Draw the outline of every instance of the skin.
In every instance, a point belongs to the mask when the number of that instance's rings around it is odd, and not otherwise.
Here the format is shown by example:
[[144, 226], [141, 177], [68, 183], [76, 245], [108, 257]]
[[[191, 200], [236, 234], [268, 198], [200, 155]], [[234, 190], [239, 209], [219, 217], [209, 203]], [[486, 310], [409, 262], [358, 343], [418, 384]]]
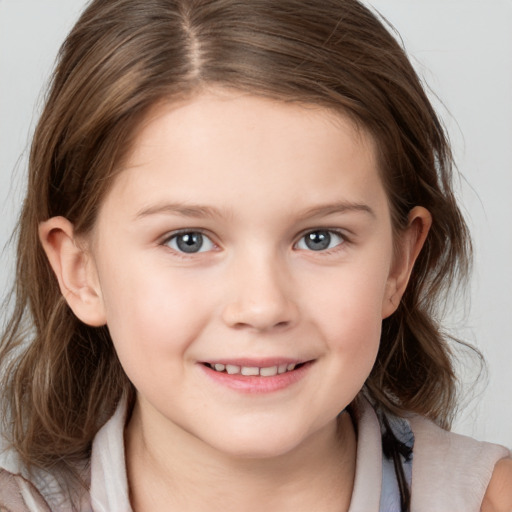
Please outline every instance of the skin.
[[483, 501], [481, 511], [484, 512], [512, 512], [512, 458], [506, 458], [499, 461], [496, 465], [489, 485]]
[[[108, 325], [120, 361], [137, 390], [137, 402], [125, 434], [127, 465], [133, 507], [136, 512], [174, 507], [179, 510], [262, 510], [327, 510], [348, 510], [355, 471], [355, 434], [348, 414], [338, 414], [355, 398], [370, 372], [377, 354], [382, 319], [395, 312], [431, 223], [429, 212], [418, 206], [410, 212], [408, 228], [394, 239], [387, 198], [379, 176], [372, 139], [343, 116], [324, 110], [217, 90], [181, 103], [156, 105], [140, 129], [134, 147], [101, 206], [93, 232], [86, 239], [74, 237], [73, 226], [60, 216], [41, 224], [40, 236], [68, 303], [78, 317], [89, 325]], [[239, 359], [270, 359], [308, 361], [299, 378], [282, 389], [264, 392], [259, 389], [242, 392], [218, 382], [203, 363]], [[205, 238], [200, 252], [184, 254], [177, 243], [177, 231], [202, 232]], [[320, 232], [332, 239], [326, 250], [307, 246], [305, 235]]]

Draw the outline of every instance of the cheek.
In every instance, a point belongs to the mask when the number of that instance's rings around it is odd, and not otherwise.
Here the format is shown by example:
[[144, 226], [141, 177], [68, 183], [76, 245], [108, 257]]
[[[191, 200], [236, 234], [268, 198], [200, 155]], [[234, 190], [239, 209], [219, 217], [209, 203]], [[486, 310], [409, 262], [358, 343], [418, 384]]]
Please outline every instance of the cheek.
[[116, 349], [123, 365], [136, 364], [140, 361], [158, 360], [166, 355], [184, 353], [204, 323], [206, 314], [201, 316], [198, 312], [206, 313], [207, 305], [199, 306], [198, 301], [208, 299], [203, 295], [198, 295], [195, 287], [192, 283], [156, 269], [155, 265], [134, 264], [129, 266], [126, 261], [124, 265], [109, 266], [102, 282], [102, 290], [107, 319], [107, 324]]
[[135, 273], [123, 280], [120, 286], [109, 287], [107, 297], [107, 325], [119, 360], [126, 374], [137, 390], [143, 394], [162, 393], [162, 382], [169, 391], [177, 392], [180, 388], [188, 349], [197, 335], [198, 325], [194, 321], [191, 312], [195, 310], [188, 295], [181, 293], [164, 279], [154, 279], [146, 272], [143, 277]]
[[330, 342], [330, 350], [335, 353], [342, 363], [348, 365], [347, 371], [353, 375], [355, 380], [363, 383], [373, 367], [380, 344], [381, 330], [382, 324], [379, 304], [375, 301], [368, 301], [363, 297], [351, 297], [351, 301], [340, 306], [335, 313], [336, 317], [330, 324], [330, 331], [327, 335]]
[[[320, 332], [323, 342], [326, 356], [322, 367], [323, 381], [319, 383], [317, 397], [324, 396], [327, 403], [326, 410], [333, 414], [347, 406], [362, 389], [373, 368], [379, 348], [381, 331], [380, 302], [376, 298], [378, 287], [362, 286], [338, 289], [335, 297], [318, 304], [318, 308], [311, 314], [316, 318], [315, 332]], [[348, 277], [345, 283], [349, 283]]]
[[373, 333], [373, 337], [380, 334], [382, 303], [386, 293], [387, 276], [385, 272], [370, 272], [367, 267], [362, 267], [359, 272], [352, 267], [335, 272], [324, 280], [324, 286], [318, 285], [309, 301], [311, 307], [314, 312], [312, 316], [321, 319], [319, 323], [329, 330], [329, 337], [336, 337], [336, 333], [345, 333], [347, 341], [360, 339], [361, 335]]
[[382, 301], [385, 293], [387, 273], [377, 266], [362, 265], [357, 269], [353, 266], [345, 271], [339, 271], [324, 281], [323, 289], [318, 288], [309, 302], [310, 306], [309, 315], [310, 319], [315, 325], [315, 329], [320, 332], [329, 353], [334, 355], [332, 372], [346, 381], [354, 381], [356, 389], [364, 383], [374, 364], [379, 347], [382, 323]]

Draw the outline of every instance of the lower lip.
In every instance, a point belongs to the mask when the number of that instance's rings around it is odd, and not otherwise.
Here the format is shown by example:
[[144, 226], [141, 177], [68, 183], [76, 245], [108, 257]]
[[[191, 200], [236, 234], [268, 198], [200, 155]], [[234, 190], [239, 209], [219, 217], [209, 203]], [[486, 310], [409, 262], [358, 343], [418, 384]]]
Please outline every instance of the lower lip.
[[225, 386], [239, 392], [259, 394], [276, 392], [287, 388], [304, 378], [312, 365], [312, 362], [307, 362], [297, 369], [273, 376], [261, 377], [263, 376], [244, 376], [240, 374], [230, 374], [223, 372], [218, 372], [202, 364], [200, 365], [207, 376], [218, 384]]

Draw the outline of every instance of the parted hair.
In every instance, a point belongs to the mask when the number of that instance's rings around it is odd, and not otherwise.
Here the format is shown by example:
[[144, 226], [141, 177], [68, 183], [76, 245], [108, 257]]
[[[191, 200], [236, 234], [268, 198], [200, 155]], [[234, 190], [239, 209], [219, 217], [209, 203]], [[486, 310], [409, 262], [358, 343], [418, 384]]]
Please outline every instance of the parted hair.
[[79, 321], [67, 305], [38, 238], [38, 224], [54, 216], [64, 216], [74, 224], [76, 235], [85, 234], [93, 227], [99, 207], [148, 110], [158, 102], [190, 97], [207, 87], [228, 88], [282, 101], [318, 105], [348, 116], [374, 139], [377, 148], [379, 171], [388, 196], [395, 235], [407, 226], [409, 210], [418, 205], [428, 208], [434, 221], [397, 312], [383, 321], [380, 351], [365, 387], [371, 398], [394, 413], [417, 412], [448, 428], [454, 409], [457, 389], [450, 344], [439, 323], [439, 305], [449, 289], [467, 276], [472, 252], [467, 228], [454, 197], [452, 156], [445, 132], [404, 50], [382, 19], [356, 0], [92, 0], [62, 45], [31, 147], [27, 190], [17, 230], [17, 262], [12, 309], [0, 344], [1, 390], [5, 433], [27, 466], [49, 469], [87, 459], [94, 437], [125, 393], [133, 399], [134, 391], [117, 358], [107, 327], [91, 327]]

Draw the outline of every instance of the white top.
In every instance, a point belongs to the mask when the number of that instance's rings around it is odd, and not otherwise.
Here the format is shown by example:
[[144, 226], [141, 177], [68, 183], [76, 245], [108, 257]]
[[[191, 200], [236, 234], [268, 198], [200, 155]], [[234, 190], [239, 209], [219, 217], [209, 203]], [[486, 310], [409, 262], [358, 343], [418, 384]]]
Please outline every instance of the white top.
[[[411, 426], [414, 437], [411, 492], [412, 496], [411, 508], [413, 512], [478, 512], [495, 464], [500, 459], [511, 455], [506, 448], [444, 431], [430, 421], [418, 416], [413, 416], [404, 423]], [[124, 450], [124, 430], [126, 415], [126, 408], [123, 402], [112, 417], [95, 436], [92, 449], [90, 501], [81, 505], [80, 512], [132, 512], [129, 499]], [[366, 399], [358, 400], [355, 418], [358, 439], [355, 481], [349, 512], [391, 512], [392, 505], [384, 504], [393, 502], [392, 492], [387, 492], [387, 464], [383, 461], [381, 429], [377, 415]], [[0, 459], [0, 466], [11, 473], [0, 472], [0, 507], [11, 505], [13, 510], [24, 512], [43, 512], [39, 491], [46, 501], [51, 512], [68, 512], [73, 509], [52, 475], [40, 472], [32, 481], [38, 492], [19, 475], [27, 476], [12, 453], [4, 453]], [[12, 491], [16, 486], [17, 492], [13, 498]]]

